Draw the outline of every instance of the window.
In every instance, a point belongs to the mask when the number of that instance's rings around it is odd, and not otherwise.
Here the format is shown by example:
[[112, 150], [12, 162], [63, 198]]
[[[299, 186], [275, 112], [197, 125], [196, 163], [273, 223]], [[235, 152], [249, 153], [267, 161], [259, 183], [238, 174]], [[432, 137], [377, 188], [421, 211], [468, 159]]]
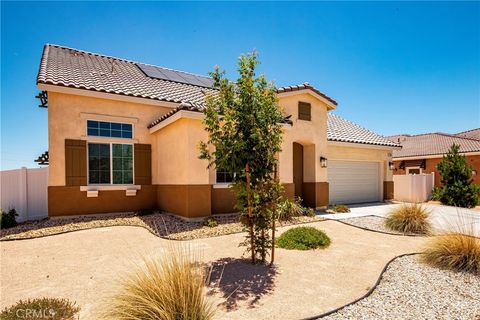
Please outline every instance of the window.
[[223, 169], [217, 169], [216, 172], [216, 183], [231, 183], [233, 180], [233, 178], [231, 174]]
[[421, 168], [417, 167], [407, 167], [406, 170], [407, 174], [421, 174], [422, 172]]
[[123, 138], [127, 138], [132, 139], [132, 124], [118, 123], [97, 121], [91, 120], [87, 120], [87, 135], [92, 136], [110, 137]]
[[133, 184], [133, 146], [129, 144], [88, 143], [88, 176], [89, 184]]
[[310, 121], [311, 119], [311, 105], [310, 103], [300, 102], [298, 104], [298, 119]]

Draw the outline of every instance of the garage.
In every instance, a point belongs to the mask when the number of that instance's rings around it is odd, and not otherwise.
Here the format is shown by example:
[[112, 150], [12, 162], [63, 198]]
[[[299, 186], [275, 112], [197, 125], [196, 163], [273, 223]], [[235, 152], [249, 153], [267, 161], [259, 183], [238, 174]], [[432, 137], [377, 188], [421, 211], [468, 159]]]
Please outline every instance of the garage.
[[328, 164], [329, 198], [329, 204], [340, 204], [363, 203], [380, 201], [380, 167], [378, 162], [354, 161], [346, 161], [330, 160]]

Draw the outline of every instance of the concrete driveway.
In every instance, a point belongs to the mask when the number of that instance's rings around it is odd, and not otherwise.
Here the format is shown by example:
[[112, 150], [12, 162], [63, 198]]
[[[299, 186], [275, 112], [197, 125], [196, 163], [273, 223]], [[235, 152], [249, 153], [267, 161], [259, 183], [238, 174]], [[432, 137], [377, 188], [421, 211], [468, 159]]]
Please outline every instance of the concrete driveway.
[[[471, 233], [480, 236], [480, 212], [475, 210], [447, 206], [434, 204], [424, 204], [431, 212], [431, 221], [434, 227], [437, 232], [448, 231], [459, 231], [463, 233]], [[402, 205], [400, 204], [378, 203], [371, 203], [367, 204], [350, 205], [351, 213], [327, 214], [321, 214], [326, 218], [334, 220], [340, 220], [349, 218], [366, 216], [371, 215], [382, 217], [384, 217], [393, 209]]]

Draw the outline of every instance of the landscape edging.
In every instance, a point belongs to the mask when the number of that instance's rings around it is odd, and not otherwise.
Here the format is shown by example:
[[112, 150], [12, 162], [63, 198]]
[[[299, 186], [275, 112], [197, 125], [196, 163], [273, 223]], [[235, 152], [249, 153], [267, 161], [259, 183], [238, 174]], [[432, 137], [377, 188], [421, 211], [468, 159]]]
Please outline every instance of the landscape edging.
[[389, 260], [382, 270], [377, 280], [373, 286], [367, 292], [367, 293], [351, 302], [339, 307], [321, 314], [316, 316], [306, 318], [302, 318], [302, 320], [313, 320], [322, 318], [337, 312], [349, 306], [353, 305], [362, 300], [370, 296], [374, 291], [380, 283], [383, 278], [383, 276], [386, 271], [392, 262], [401, 257], [417, 255], [422, 254], [419, 252], [415, 252], [413, 253], [407, 253], [396, 256]]

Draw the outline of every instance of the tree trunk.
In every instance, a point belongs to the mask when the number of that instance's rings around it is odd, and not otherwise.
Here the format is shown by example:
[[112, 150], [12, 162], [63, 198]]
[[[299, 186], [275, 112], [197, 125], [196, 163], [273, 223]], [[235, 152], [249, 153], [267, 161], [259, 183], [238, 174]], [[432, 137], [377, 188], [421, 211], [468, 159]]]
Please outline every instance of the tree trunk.
[[[275, 238], [276, 218], [276, 213], [277, 203], [274, 202], [272, 205], [273, 206], [272, 211], [272, 240], [271, 255], [271, 259], [270, 266], [272, 266], [274, 262], [275, 256]], [[275, 184], [277, 181], [277, 166], [275, 166], [274, 173], [274, 178]]]
[[251, 252], [251, 257], [252, 263], [255, 263], [255, 259], [256, 251], [254, 237], [253, 213], [252, 208], [251, 189], [250, 184], [250, 168], [248, 162], [245, 167], [246, 177], [246, 184], [247, 198], [248, 204], [247, 208], [248, 212], [248, 216], [250, 221], [250, 230]]

